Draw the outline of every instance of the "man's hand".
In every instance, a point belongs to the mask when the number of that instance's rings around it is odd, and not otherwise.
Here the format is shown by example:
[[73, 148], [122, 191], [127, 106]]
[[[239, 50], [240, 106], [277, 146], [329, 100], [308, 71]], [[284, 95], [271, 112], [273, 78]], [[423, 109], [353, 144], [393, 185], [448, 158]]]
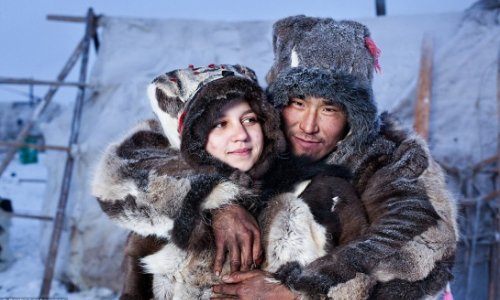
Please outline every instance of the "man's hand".
[[238, 299], [259, 299], [266, 300], [264, 299], [279, 300], [293, 300], [299, 298], [295, 294], [284, 285], [277, 283], [271, 283], [266, 280], [269, 276], [264, 272], [260, 270], [255, 270], [247, 272], [236, 272], [222, 278], [225, 284], [217, 285], [212, 288], [212, 292], [219, 294], [219, 296], [215, 296], [211, 299], [234, 299], [235, 297]]
[[231, 273], [237, 271], [248, 271], [253, 264], [260, 265], [262, 262], [262, 256], [260, 236], [260, 231], [256, 221], [245, 209], [238, 205], [230, 205], [214, 212], [212, 218], [212, 228], [215, 237], [216, 253], [213, 270], [216, 274], [220, 274], [225, 261], [226, 251], [229, 252], [230, 266]]

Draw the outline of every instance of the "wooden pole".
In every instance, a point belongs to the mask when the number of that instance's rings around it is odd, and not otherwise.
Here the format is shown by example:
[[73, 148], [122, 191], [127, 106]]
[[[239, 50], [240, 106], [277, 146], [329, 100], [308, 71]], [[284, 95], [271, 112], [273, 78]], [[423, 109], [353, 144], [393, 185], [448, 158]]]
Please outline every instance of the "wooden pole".
[[78, 87], [82, 86], [89, 87], [89, 85], [84, 83], [84, 84], [76, 82], [66, 82], [54, 81], [40, 80], [21, 78], [0, 78], [0, 84], [8, 84], [15, 85], [13, 84], [24, 85], [41, 85], [62, 86], [69, 86]]
[[385, 16], [386, 14], [386, 7], [385, 0], [376, 0], [376, 15], [379, 16]]
[[[65, 211], [67, 204], [69, 191], [71, 182], [74, 159], [71, 155], [67, 155], [60, 195], [51, 238], [47, 260], [45, 265], [45, 269], [40, 294], [40, 298], [49, 298], [51, 285], [54, 274], [55, 265], [58, 251], [60, 238], [63, 230], [65, 215]], [[82, 57], [79, 80], [82, 83], [86, 82], [86, 77], [89, 53], [90, 43], [93, 33], [95, 33], [94, 26], [94, 14], [92, 9], [88, 9], [87, 20], [83, 46]], [[71, 132], [69, 142], [69, 146], [77, 144], [83, 103], [85, 96], [85, 87], [80, 87], [76, 100], [71, 127]]]
[[430, 36], [425, 36], [422, 43], [422, 49], [419, 76], [417, 90], [417, 100], [415, 112], [414, 127], [415, 131], [419, 134], [427, 141], [429, 137], [429, 122], [431, 98], [432, 82], [432, 42]]
[[81, 17], [62, 15], [47, 15], [47, 20], [52, 21], [73, 22], [76, 23], [86, 23], [86, 17]]
[[[50, 103], [53, 97], [58, 90], [58, 86], [51, 86], [41, 102], [37, 106], [32, 114], [30, 118], [24, 125], [15, 140], [15, 143], [22, 144], [29, 133], [32, 127], [46, 108]], [[57, 78], [57, 82], [63, 82], [73, 67], [76, 63], [84, 47], [85, 39], [82, 39], [70, 57], [60, 73]], [[5, 155], [4, 159], [0, 165], [0, 177], [7, 167], [10, 162], [14, 157], [17, 150], [16, 148], [11, 148]]]
[[26, 213], [11, 213], [11, 216], [14, 217], [23, 218], [34, 219], [44, 221], [53, 221], [54, 219], [53, 217], [47, 216], [34, 215]]
[[51, 150], [69, 152], [71, 148], [63, 146], [42, 145], [32, 144], [20, 143], [16, 143], [0, 141], [0, 147], [9, 147], [16, 148], [16, 149], [24, 147], [25, 148], [31, 148], [41, 150]]
[[[490, 269], [489, 294], [489, 300], [496, 300], [500, 299], [500, 196], [497, 195], [496, 202], [496, 207], [494, 221], [494, 244], [491, 250], [491, 257], [489, 269]], [[497, 162], [496, 191], [500, 191], [500, 46], [499, 48], [497, 63], [497, 104], [498, 122], [497, 153], [498, 153]]]

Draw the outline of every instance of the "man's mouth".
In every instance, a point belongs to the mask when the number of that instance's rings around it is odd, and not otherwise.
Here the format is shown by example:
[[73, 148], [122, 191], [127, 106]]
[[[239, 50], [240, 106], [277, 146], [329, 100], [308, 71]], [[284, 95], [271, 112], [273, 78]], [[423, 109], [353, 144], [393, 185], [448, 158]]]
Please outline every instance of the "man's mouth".
[[300, 143], [309, 144], [320, 144], [321, 142], [322, 141], [318, 139], [306, 138], [308, 137], [293, 136], [294, 139]]

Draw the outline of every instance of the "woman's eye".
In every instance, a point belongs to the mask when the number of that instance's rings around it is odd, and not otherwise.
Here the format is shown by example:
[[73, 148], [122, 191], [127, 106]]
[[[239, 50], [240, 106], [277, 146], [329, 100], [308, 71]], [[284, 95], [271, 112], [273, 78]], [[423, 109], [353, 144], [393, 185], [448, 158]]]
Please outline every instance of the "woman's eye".
[[258, 123], [258, 121], [256, 117], [249, 117], [242, 119], [242, 123], [245, 124], [253, 124]]
[[214, 128], [222, 128], [226, 126], [227, 122], [223, 121], [219, 121], [221, 122], [217, 122], [213, 127]]

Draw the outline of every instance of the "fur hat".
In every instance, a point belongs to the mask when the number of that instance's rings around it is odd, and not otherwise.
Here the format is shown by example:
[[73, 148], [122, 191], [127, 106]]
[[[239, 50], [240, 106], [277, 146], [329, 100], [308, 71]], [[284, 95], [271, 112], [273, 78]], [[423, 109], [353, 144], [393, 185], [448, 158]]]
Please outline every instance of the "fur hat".
[[264, 139], [264, 149], [258, 161], [247, 173], [254, 178], [260, 178], [268, 169], [273, 160], [287, 149], [284, 136], [280, 128], [280, 119], [278, 111], [267, 101], [263, 90], [255, 81], [238, 76], [227, 76], [204, 85], [188, 104], [185, 109], [184, 126], [181, 137], [181, 152], [185, 160], [196, 169], [215, 168], [220, 172], [232, 173], [233, 169], [212, 156], [204, 149], [210, 132], [219, 118], [223, 107], [232, 101], [242, 99], [247, 101], [252, 110], [256, 115], [263, 131]]
[[290, 98], [303, 98], [310, 96], [323, 98], [341, 106], [346, 113], [349, 131], [347, 135], [337, 146], [336, 154], [344, 152], [353, 151], [371, 143], [379, 133], [379, 120], [371, 86], [373, 70], [378, 68], [377, 60], [379, 51], [371, 39], [368, 27], [353, 21], [336, 21], [330, 18], [314, 18], [303, 16], [294, 16], [277, 21], [273, 27], [273, 42], [275, 57], [274, 64], [267, 75], [269, 100], [276, 108], [280, 109], [287, 105]]
[[226, 64], [218, 65], [211, 64], [206, 67], [201, 67], [195, 68], [191, 65], [185, 69], [179, 69], [171, 71], [156, 77], [148, 87], [148, 94], [151, 107], [154, 112], [161, 123], [163, 130], [173, 147], [180, 148], [180, 136], [179, 132], [182, 127], [182, 114], [186, 106], [200, 90], [207, 84], [213, 81], [229, 76], [241, 78], [245, 78], [257, 84], [256, 76], [254, 71], [241, 65], [228, 65]]
[[361, 78], [371, 80], [373, 76], [373, 69], [379, 70], [378, 57], [380, 52], [371, 38], [367, 27], [355, 21], [337, 21], [330, 18], [316, 18], [300, 15], [285, 18], [277, 21], [273, 26], [273, 49], [275, 57], [274, 63], [267, 75], [266, 79], [269, 84], [273, 82], [281, 72], [293, 67], [319, 68], [340, 70]]
[[[330, 69], [310, 68], [299, 67], [292, 68], [280, 75], [268, 88], [269, 100], [279, 111], [286, 105], [291, 98], [298, 98], [303, 99], [308, 96], [312, 96], [329, 100], [331, 103], [339, 105], [346, 112], [349, 129], [348, 135], [340, 142], [344, 145], [355, 149], [359, 149], [365, 144], [372, 142], [378, 133], [379, 129], [379, 123], [376, 104], [373, 98], [371, 86], [369, 81], [360, 79], [352, 75]], [[339, 143], [338, 148], [342, 148]]]

